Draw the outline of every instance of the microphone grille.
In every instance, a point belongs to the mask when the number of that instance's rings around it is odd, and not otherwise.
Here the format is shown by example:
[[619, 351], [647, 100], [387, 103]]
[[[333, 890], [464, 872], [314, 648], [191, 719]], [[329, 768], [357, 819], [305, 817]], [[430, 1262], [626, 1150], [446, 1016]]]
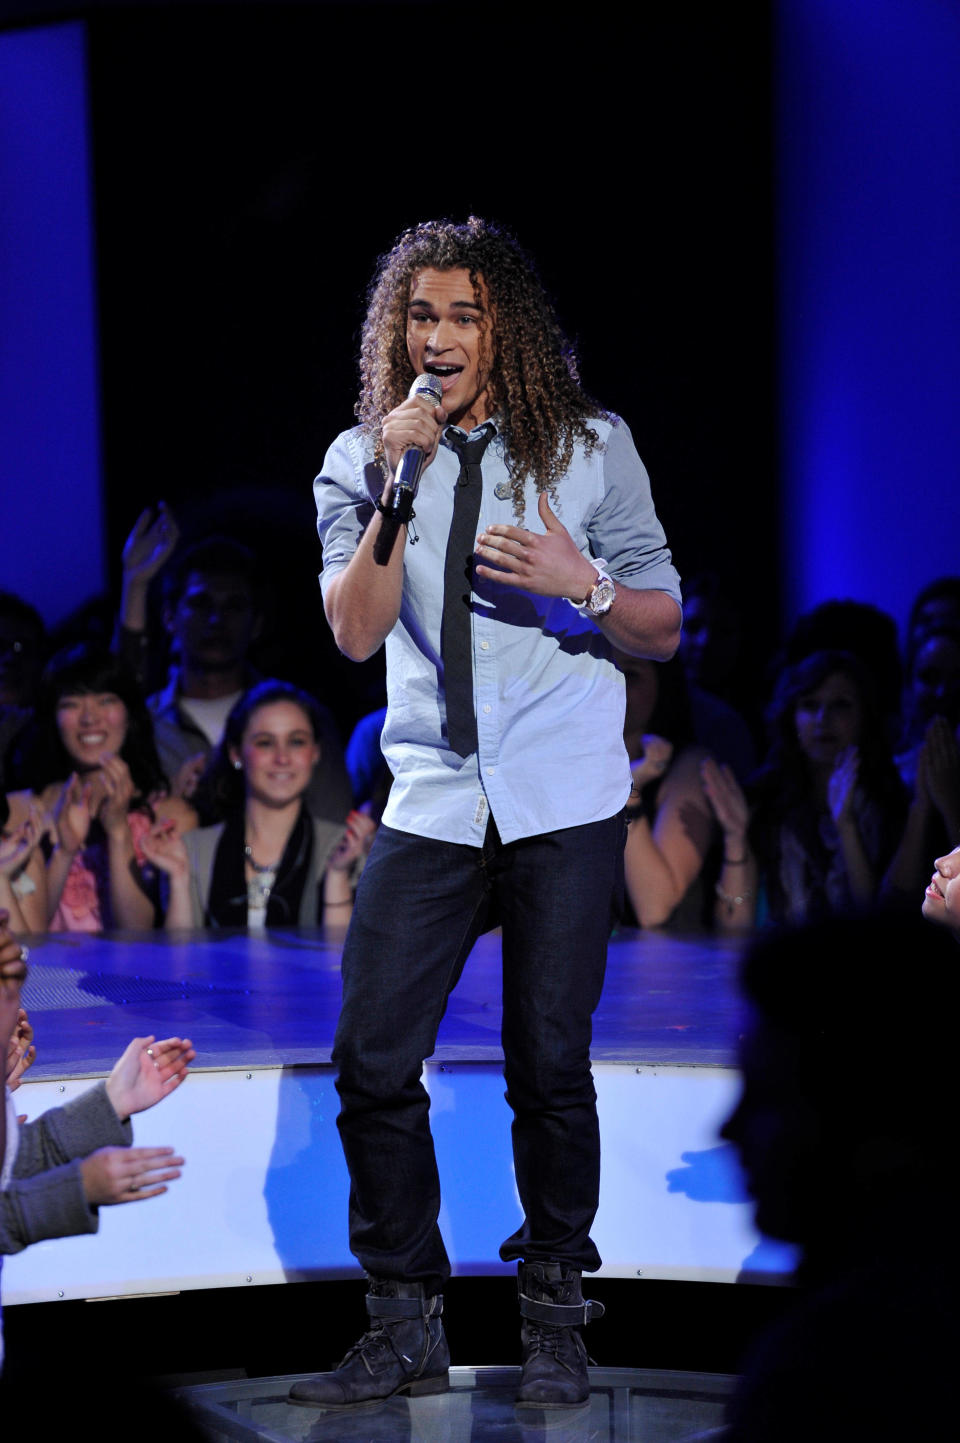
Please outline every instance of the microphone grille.
[[408, 399], [421, 397], [428, 401], [435, 406], [439, 405], [442, 398], [442, 383], [439, 377], [424, 373], [416, 377], [408, 394]]

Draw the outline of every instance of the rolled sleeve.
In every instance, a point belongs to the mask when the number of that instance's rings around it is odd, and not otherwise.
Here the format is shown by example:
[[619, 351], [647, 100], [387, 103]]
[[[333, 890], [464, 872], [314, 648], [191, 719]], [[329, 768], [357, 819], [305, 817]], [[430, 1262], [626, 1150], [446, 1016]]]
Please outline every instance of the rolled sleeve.
[[621, 419], [611, 429], [602, 458], [603, 476], [603, 496], [587, 527], [587, 535], [594, 555], [605, 559], [614, 578], [635, 589], [665, 591], [681, 606], [680, 578], [672, 563], [664, 532], [655, 511], [648, 474], [636, 450], [629, 429]]
[[357, 428], [337, 437], [326, 454], [321, 472], [314, 481], [314, 493], [317, 509], [317, 527], [323, 550], [323, 569], [320, 580], [324, 595], [329, 581], [349, 564], [374, 513], [371, 496], [379, 493], [383, 483], [378, 468], [366, 452], [361, 430]]

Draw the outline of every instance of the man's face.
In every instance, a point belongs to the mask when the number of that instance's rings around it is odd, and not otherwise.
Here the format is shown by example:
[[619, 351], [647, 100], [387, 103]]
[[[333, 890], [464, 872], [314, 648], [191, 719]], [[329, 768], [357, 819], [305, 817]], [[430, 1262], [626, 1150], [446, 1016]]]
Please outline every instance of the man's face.
[[467, 269], [439, 270], [428, 268], [413, 278], [408, 308], [406, 337], [409, 359], [416, 374], [426, 373], [439, 376], [443, 389], [442, 403], [450, 421], [468, 431], [489, 418], [491, 411], [487, 388], [493, 356], [493, 340], [485, 286], [480, 278], [475, 292]]
[[212, 670], [229, 669], [243, 664], [255, 635], [257, 619], [250, 586], [243, 576], [190, 572], [178, 603], [167, 618], [167, 626], [179, 650], [182, 663], [190, 667]]

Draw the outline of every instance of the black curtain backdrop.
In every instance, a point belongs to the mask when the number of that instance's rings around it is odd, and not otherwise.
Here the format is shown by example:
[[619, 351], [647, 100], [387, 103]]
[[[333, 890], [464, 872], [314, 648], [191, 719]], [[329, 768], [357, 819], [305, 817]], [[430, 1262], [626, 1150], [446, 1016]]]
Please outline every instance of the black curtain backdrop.
[[355, 668], [338, 657], [321, 614], [311, 484], [331, 437], [353, 423], [359, 327], [374, 259], [407, 224], [433, 216], [479, 214], [507, 224], [535, 257], [577, 344], [585, 386], [627, 420], [652, 477], [654, 496], [682, 575], [716, 568], [747, 610], [759, 659], [771, 645], [778, 619], [769, 17], [765, 5], [702, 13], [688, 7], [618, 23], [607, 5], [561, 18], [550, 8], [354, 4], [100, 8], [88, 15], [96, 189], [105, 467], [115, 578], [123, 539], [141, 507], [163, 496], [192, 537], [212, 528], [230, 531], [258, 547], [276, 592], [264, 662], [325, 694], [346, 726], [378, 700], [381, 663]]

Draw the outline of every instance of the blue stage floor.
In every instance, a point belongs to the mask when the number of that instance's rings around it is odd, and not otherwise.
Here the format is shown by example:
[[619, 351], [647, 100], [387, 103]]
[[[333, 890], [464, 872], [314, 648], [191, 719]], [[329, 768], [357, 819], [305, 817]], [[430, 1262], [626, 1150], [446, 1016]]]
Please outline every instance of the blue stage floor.
[[[30, 1079], [74, 1077], [107, 1071], [133, 1034], [190, 1035], [198, 1051], [197, 1069], [328, 1063], [339, 1001], [340, 934], [319, 931], [291, 935], [120, 933], [100, 936], [50, 935], [33, 940], [24, 1001], [37, 1027], [40, 1052]], [[646, 1066], [734, 1066], [738, 1011], [736, 995], [737, 946], [724, 939], [626, 931], [611, 941], [606, 987], [595, 1017], [593, 1055], [595, 1063], [631, 1062]], [[447, 1009], [434, 1060], [492, 1062], [500, 1059], [500, 954], [497, 934], [479, 940]]]

